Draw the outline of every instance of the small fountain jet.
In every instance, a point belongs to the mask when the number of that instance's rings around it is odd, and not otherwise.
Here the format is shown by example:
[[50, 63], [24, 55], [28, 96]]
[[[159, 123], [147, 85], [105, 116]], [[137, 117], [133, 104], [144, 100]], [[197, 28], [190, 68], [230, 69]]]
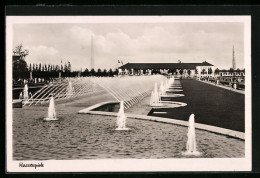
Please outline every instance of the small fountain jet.
[[122, 100], [120, 103], [120, 107], [119, 111], [117, 115], [117, 120], [116, 124], [117, 126], [116, 130], [129, 130], [129, 128], [126, 128], [126, 116], [124, 112], [124, 103]]
[[181, 153], [184, 155], [192, 155], [197, 156], [201, 155], [201, 153], [197, 151], [196, 146], [197, 146], [196, 143], [195, 126], [195, 115], [193, 114], [191, 114], [189, 118], [189, 122], [188, 135], [187, 133], [188, 138], [186, 146], [186, 152]]
[[27, 84], [25, 84], [23, 92], [23, 99], [28, 100], [29, 98], [28, 92], [28, 88]]
[[29, 98], [28, 90], [28, 86], [26, 83], [22, 92], [20, 92], [19, 99], [20, 100], [28, 100]]
[[161, 103], [161, 99], [160, 92], [158, 92], [157, 83], [155, 83], [154, 90], [151, 95], [150, 104], [152, 106], [161, 106], [164, 104]]
[[172, 76], [169, 80], [169, 85], [173, 85], [175, 80], [174, 76]]
[[165, 92], [166, 86], [165, 88], [166, 84], [165, 83], [165, 87], [163, 82], [162, 80], [160, 87], [160, 95], [164, 95], [165, 93]]
[[48, 117], [43, 119], [45, 120], [46, 121], [58, 120], [56, 116], [55, 105], [54, 101], [54, 97], [52, 95], [49, 103], [48, 113]]
[[20, 100], [24, 99], [23, 98], [23, 92], [20, 92], [19, 99]]

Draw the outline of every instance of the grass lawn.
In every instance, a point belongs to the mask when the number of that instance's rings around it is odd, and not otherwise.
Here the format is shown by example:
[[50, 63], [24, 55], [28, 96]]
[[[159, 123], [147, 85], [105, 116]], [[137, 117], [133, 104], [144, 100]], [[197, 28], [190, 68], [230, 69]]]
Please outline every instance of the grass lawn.
[[[186, 96], [182, 97], [172, 98], [171, 101], [177, 101], [187, 103], [187, 106], [179, 108], [163, 109], [152, 109], [148, 115], [161, 117], [172, 118], [182, 120], [188, 120], [190, 114], [193, 113], [195, 114], [195, 121], [199, 123], [216, 126], [243, 132], [245, 131], [245, 96], [242, 94], [234, 92], [218, 87], [204, 83], [194, 80], [181, 80], [183, 91], [177, 93], [182, 93]], [[168, 113], [166, 114], [153, 114], [154, 111], [163, 111]]]

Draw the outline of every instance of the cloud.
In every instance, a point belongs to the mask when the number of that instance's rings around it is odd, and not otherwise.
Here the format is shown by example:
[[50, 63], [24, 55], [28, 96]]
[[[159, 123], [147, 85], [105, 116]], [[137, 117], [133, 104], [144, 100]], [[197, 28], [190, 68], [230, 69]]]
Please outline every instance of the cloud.
[[58, 63], [62, 60], [69, 60], [74, 70], [82, 68], [90, 68], [91, 48], [91, 37], [93, 37], [94, 55], [96, 68], [115, 68], [118, 59], [123, 60], [124, 63], [129, 62], [176, 62], [181, 59], [184, 62], [201, 62], [206, 60], [214, 64], [220, 68], [228, 68], [231, 66], [232, 52], [233, 45], [235, 45], [237, 63], [239, 67], [243, 66], [243, 25], [236, 23], [174, 23], [170, 24], [99, 24], [46, 24], [16, 25], [14, 29], [14, 44], [23, 43], [28, 49], [30, 53], [27, 59], [31, 62]]
[[59, 53], [56, 49], [52, 47], [49, 47], [41, 45], [39, 46], [26, 46], [24, 47], [29, 49], [29, 54], [27, 58], [28, 58], [30, 63], [37, 63], [41, 62], [42, 63], [51, 64], [55, 61], [57, 61], [58, 56], [59, 58]]

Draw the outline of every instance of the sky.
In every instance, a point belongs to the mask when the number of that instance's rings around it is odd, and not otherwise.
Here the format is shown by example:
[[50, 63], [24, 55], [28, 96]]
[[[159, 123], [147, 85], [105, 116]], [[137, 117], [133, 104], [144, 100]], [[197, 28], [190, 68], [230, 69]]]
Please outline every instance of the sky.
[[185, 63], [192, 62], [197, 63], [206, 61], [221, 69], [229, 69], [232, 65], [233, 46], [234, 46], [236, 63], [237, 68], [244, 69], [244, 27], [243, 23], [235, 22], [188, 22], [183, 23], [175, 22], [170, 23], [89, 23], [37, 24], [15, 24], [13, 27], [13, 48], [22, 43], [25, 49], [29, 50], [29, 54], [25, 59], [27, 63], [60, 64], [62, 59], [63, 63], [70, 61], [73, 70], [78, 70], [88, 68], [90, 69], [91, 51], [91, 35], [93, 38], [93, 51], [92, 55], [95, 62], [95, 69], [99, 68], [104, 69], [115, 68], [121, 65], [118, 60], [124, 63], [143, 62], [147, 62], [175, 63], [179, 60]]

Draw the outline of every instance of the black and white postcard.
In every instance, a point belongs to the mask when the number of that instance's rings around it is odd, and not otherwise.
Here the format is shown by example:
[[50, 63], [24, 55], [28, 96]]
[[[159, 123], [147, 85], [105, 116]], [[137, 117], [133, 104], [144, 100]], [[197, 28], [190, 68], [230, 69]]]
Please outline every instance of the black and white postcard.
[[252, 170], [251, 80], [251, 16], [246, 16], [6, 16], [6, 86], [7, 172], [107, 172], [186, 171], [248, 171]]

